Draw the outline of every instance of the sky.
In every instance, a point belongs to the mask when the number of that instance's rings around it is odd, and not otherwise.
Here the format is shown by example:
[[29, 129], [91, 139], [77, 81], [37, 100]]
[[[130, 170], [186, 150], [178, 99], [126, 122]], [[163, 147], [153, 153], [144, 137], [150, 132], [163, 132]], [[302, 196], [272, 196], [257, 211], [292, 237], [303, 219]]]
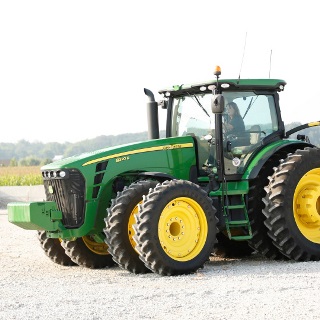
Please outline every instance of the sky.
[[[32, 142], [75, 142], [103, 135], [116, 135], [131, 132], [147, 131], [146, 104], [147, 100], [142, 88], [148, 88], [154, 92], [156, 99], [161, 99], [156, 91], [178, 84], [185, 84], [214, 79], [213, 71], [217, 64], [222, 68], [222, 78], [244, 78], [269, 78], [284, 79], [288, 84], [280, 96], [283, 119], [285, 123], [298, 121], [303, 123], [320, 120], [320, 106], [317, 86], [320, 68], [320, 54], [319, 41], [320, 23], [316, 1], [234, 0], [224, 1], [208, 0], [152, 0], [92, 1], [0, 0], [0, 142], [16, 142], [23, 139]], [[160, 129], [165, 129], [165, 111], [159, 109]]]

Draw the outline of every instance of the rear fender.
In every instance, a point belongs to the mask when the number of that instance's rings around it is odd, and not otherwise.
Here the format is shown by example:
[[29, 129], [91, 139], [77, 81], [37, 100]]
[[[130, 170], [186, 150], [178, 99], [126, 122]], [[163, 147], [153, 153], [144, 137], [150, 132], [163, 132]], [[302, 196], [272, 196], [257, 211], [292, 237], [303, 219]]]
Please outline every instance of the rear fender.
[[278, 152], [283, 151], [288, 153], [292, 153], [299, 149], [303, 149], [306, 147], [315, 147], [312, 144], [296, 140], [280, 140], [269, 145], [260, 150], [254, 157], [251, 161], [243, 175], [242, 179], [246, 179], [249, 180], [253, 179], [257, 177], [261, 169], [268, 159]]

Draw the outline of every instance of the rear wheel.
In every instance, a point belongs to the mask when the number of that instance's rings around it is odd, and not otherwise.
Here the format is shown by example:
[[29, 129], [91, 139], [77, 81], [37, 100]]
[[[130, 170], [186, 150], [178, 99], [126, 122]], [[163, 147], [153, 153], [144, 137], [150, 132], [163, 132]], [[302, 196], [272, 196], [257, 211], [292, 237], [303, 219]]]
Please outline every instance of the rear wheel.
[[114, 261], [112, 260], [112, 256], [109, 254], [107, 244], [103, 243], [96, 242], [91, 236], [83, 236], [85, 237], [78, 238], [74, 241], [67, 241], [65, 240], [61, 243], [65, 250], [65, 252], [71, 259], [74, 262], [80, 266], [96, 269], [108, 267], [114, 265]]
[[192, 273], [201, 267], [208, 260], [216, 239], [217, 230], [216, 225], [217, 220], [215, 216], [216, 211], [212, 205], [212, 201], [200, 187], [188, 181], [180, 180], [171, 180], [157, 185], [145, 198], [136, 217], [136, 223], [134, 226], [135, 233], [134, 239], [137, 244], [136, 249], [139, 252], [140, 258], [150, 270], [162, 275], [175, 275]]
[[287, 153], [280, 151], [272, 156], [264, 165], [261, 169], [256, 179], [250, 182], [250, 186], [248, 198], [248, 214], [252, 230], [253, 237], [248, 242], [250, 246], [269, 259], [279, 260], [285, 258], [283, 255], [273, 243], [268, 234], [268, 230], [264, 223], [266, 219], [265, 215], [263, 214], [264, 204], [262, 199], [266, 196], [265, 186], [269, 185], [269, 181], [268, 177], [274, 173], [274, 167], [278, 166], [280, 159], [287, 157]]
[[316, 148], [306, 148], [303, 150], [297, 150], [294, 154], [290, 154], [285, 161], [280, 164], [271, 178], [266, 197], [263, 199], [266, 205], [264, 212], [267, 218], [265, 223], [269, 231], [268, 233], [276, 246], [283, 254], [292, 259], [299, 261], [320, 260], [320, 155], [320, 149]]
[[46, 231], [38, 231], [38, 239], [42, 248], [47, 256], [55, 263], [65, 266], [71, 266], [76, 265], [67, 254], [66, 254], [64, 249], [61, 245], [61, 243], [60, 239], [48, 238], [46, 235]]
[[155, 187], [157, 183], [156, 181], [139, 181], [132, 184], [117, 195], [108, 211], [108, 217], [105, 219], [106, 225], [104, 232], [106, 236], [105, 241], [108, 246], [108, 250], [113, 257], [113, 259], [120, 267], [136, 274], [150, 272], [150, 271], [139, 258], [138, 254], [134, 249], [136, 244], [133, 238], [134, 232], [132, 226], [135, 222], [134, 216], [138, 211], [138, 206], [142, 201], [142, 197], [148, 193], [150, 189]]

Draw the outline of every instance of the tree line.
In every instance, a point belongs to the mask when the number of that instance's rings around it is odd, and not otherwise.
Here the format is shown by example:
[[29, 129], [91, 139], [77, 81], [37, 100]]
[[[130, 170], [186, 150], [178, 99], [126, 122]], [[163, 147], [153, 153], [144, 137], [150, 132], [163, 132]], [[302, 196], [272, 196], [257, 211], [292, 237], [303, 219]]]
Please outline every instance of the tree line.
[[[57, 156], [62, 156], [63, 158], [108, 147], [148, 140], [148, 135], [146, 131], [145, 132], [135, 133], [129, 133], [117, 135], [99, 136], [95, 138], [81, 141], [74, 143], [67, 142], [65, 143], [52, 142], [48, 143], [36, 142], [29, 142], [25, 140], [21, 140], [16, 143], [0, 143], [0, 166], [41, 166], [51, 162]], [[307, 135], [312, 143], [320, 147], [320, 127], [313, 127], [315, 128], [304, 129], [290, 137], [295, 138], [298, 133], [301, 134]], [[289, 130], [302, 124], [298, 122], [294, 122], [286, 125], [286, 130]], [[164, 137], [165, 135], [165, 131], [161, 131], [159, 136]]]
[[[92, 139], [88, 139], [74, 143], [67, 142], [63, 143], [53, 142], [48, 143], [36, 142], [30, 142], [25, 140], [21, 140], [16, 143], [0, 143], [0, 166], [41, 166], [51, 162], [57, 156], [62, 156], [63, 158], [108, 147], [135, 142], [144, 141], [148, 139], [148, 133], [146, 132], [134, 133], [129, 133], [117, 135], [103, 135]], [[161, 130], [160, 134], [161, 138], [165, 136], [165, 132]]]

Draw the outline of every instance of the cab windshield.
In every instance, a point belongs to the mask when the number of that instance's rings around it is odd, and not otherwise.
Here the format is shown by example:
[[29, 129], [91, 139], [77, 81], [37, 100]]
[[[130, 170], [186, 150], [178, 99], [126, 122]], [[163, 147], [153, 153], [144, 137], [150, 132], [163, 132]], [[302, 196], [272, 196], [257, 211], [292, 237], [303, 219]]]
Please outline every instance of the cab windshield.
[[[223, 93], [225, 101], [225, 109], [222, 118], [223, 134], [225, 169], [225, 174], [236, 174], [243, 173], [246, 162], [252, 153], [260, 147], [264, 138], [279, 130], [278, 118], [275, 107], [274, 96], [271, 94], [259, 93], [251, 91], [228, 91]], [[211, 110], [211, 102], [212, 92], [203, 93], [173, 98], [172, 121], [172, 136], [180, 136], [191, 135], [196, 138], [198, 145], [198, 159], [200, 169], [206, 163], [209, 156], [209, 151], [207, 135], [215, 135], [215, 124], [214, 115]]]
[[198, 94], [185, 96], [174, 99], [173, 108], [172, 136], [179, 136], [192, 135], [201, 136], [206, 135], [211, 132], [214, 128], [214, 116], [211, 110], [211, 100], [212, 94]]

